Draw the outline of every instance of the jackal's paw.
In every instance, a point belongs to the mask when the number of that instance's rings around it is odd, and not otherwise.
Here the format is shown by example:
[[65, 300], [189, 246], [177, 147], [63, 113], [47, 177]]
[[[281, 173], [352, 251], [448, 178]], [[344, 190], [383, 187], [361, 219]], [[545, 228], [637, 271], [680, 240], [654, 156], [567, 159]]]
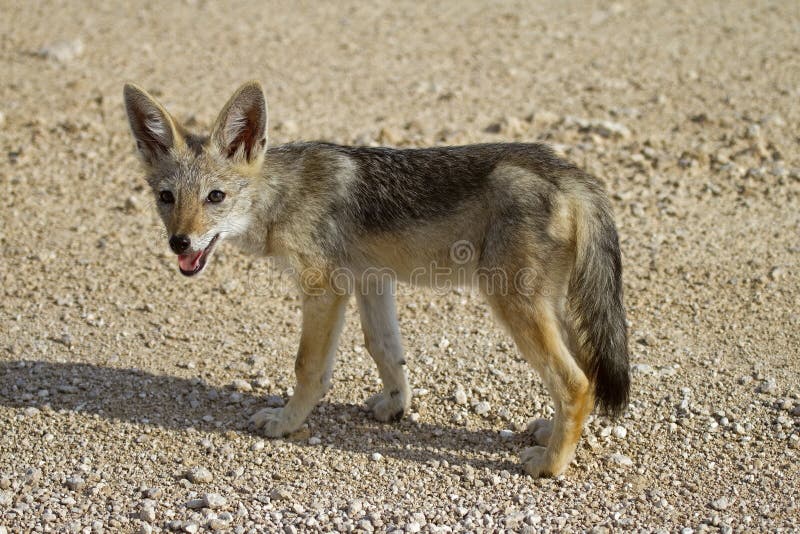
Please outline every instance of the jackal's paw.
[[267, 437], [276, 438], [282, 437], [295, 430], [297, 425], [293, 425], [287, 416], [285, 408], [265, 408], [252, 415], [249, 421], [250, 426], [263, 435]]
[[384, 422], [396, 421], [402, 418], [409, 403], [409, 399], [398, 390], [388, 391], [385, 390], [370, 397], [365, 401], [376, 420]]
[[521, 453], [521, 460], [525, 471], [532, 476], [536, 478], [543, 477], [557, 476], [563, 472], [564, 468], [554, 468], [547, 457], [547, 448], [539, 446], [535, 446], [524, 449]]
[[549, 443], [553, 428], [553, 424], [552, 421], [544, 419], [536, 419], [529, 424], [527, 428], [528, 432], [532, 434], [536, 443], [541, 446], [546, 447]]

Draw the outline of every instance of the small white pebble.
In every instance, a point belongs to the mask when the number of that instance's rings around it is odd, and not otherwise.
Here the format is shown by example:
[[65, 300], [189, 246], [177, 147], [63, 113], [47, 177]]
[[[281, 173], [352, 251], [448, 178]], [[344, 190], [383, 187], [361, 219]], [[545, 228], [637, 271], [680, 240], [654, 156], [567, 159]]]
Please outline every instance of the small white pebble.
[[480, 415], [484, 415], [490, 412], [490, 405], [487, 401], [482, 401], [475, 404], [473, 408], [476, 414]]
[[614, 463], [625, 466], [632, 466], [633, 462], [631, 458], [627, 456], [620, 453], [614, 453], [609, 456], [610, 460]]
[[212, 482], [213, 478], [213, 474], [207, 468], [203, 467], [195, 467], [186, 472], [186, 478], [194, 483], [208, 483]]
[[382, 460], [383, 458], [383, 457], [380, 453], [376, 452], [372, 454], [371, 457], [372, 460], [377, 462]]
[[226, 498], [219, 494], [215, 493], [208, 493], [203, 496], [204, 507], [211, 509], [217, 509], [225, 507], [227, 504]]
[[627, 435], [627, 430], [624, 426], [618, 425], [613, 428], [613, 432], [612, 432], [614, 436], [615, 437], [619, 439], [624, 439]]
[[356, 515], [360, 513], [363, 509], [363, 502], [357, 499], [352, 501], [349, 505], [347, 510], [349, 515]]
[[714, 509], [718, 511], [722, 511], [726, 509], [730, 506], [731, 502], [727, 497], [724, 496], [711, 501], [710, 506]]
[[156, 520], [156, 512], [153, 507], [148, 505], [149, 506], [143, 506], [139, 514], [139, 518], [143, 521], [148, 522], [152, 522]]

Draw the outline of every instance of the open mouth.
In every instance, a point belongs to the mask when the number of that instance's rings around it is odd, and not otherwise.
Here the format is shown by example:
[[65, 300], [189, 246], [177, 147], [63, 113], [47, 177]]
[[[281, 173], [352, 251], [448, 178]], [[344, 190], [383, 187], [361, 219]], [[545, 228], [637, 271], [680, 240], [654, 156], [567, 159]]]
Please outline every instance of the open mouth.
[[219, 234], [217, 234], [212, 239], [208, 245], [203, 250], [186, 254], [182, 254], [178, 256], [178, 263], [181, 274], [188, 276], [192, 276], [197, 274], [202, 271], [205, 266], [208, 257], [211, 253], [215, 244], [218, 240]]

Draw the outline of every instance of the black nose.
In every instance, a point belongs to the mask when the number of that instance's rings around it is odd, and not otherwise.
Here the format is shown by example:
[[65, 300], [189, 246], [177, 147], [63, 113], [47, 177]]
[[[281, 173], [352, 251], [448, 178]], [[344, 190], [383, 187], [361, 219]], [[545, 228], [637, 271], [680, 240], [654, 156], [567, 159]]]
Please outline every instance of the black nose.
[[174, 235], [169, 239], [169, 244], [171, 248], [176, 254], [180, 254], [186, 251], [189, 247], [191, 242], [189, 237], [185, 235]]

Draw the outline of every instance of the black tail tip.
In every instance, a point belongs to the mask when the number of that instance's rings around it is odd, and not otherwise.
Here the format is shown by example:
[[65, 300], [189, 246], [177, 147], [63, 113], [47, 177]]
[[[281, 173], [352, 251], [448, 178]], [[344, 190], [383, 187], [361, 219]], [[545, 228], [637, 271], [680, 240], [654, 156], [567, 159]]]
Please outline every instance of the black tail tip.
[[607, 369], [599, 368], [595, 389], [595, 396], [598, 406], [603, 414], [613, 418], [620, 416], [628, 405], [630, 396], [630, 374], [628, 366], [626, 365], [617, 368]]

